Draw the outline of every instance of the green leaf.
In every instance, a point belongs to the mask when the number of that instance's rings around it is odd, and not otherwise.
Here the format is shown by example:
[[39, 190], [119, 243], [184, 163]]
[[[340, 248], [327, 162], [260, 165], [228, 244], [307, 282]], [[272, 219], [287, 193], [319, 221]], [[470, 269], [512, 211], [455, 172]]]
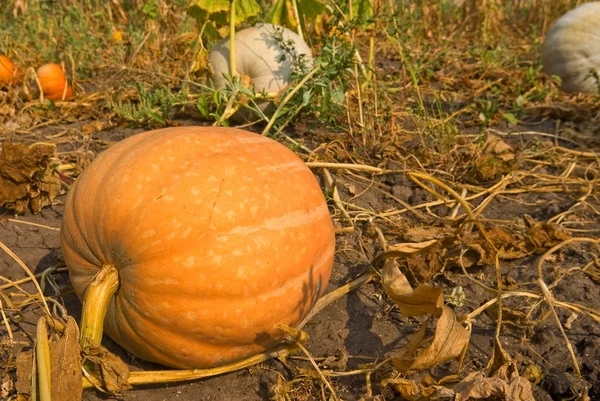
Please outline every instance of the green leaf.
[[506, 112], [502, 112], [502, 115], [505, 120], [510, 123], [515, 125], [519, 123], [518, 119], [514, 116], [514, 114]]
[[[277, 25], [284, 26], [292, 30], [296, 30], [298, 25], [298, 19], [295, 14], [293, 0], [277, 0], [267, 12], [265, 16], [265, 22], [272, 23]], [[306, 30], [304, 20], [310, 20], [328, 11], [327, 9], [321, 0], [296, 0], [296, 4], [298, 9], [298, 14], [302, 16], [301, 21], [302, 30]]]
[[338, 89], [336, 89], [331, 92], [332, 98], [332, 99], [335, 103], [339, 104], [343, 103], [345, 99], [345, 95], [344, 92]]
[[298, 13], [306, 18], [313, 18], [326, 12], [327, 8], [325, 7], [324, 3], [319, 0], [297, 0]]
[[276, 25], [285, 26], [291, 29], [295, 29], [297, 24], [290, 11], [287, 4], [287, 0], [277, 0], [273, 5], [267, 12], [265, 16], [265, 22], [271, 23]]
[[363, 28], [366, 26], [366, 22], [374, 15], [374, 12], [372, 0], [357, 0], [352, 3], [353, 18], [357, 18]]
[[198, 100], [197, 105], [197, 109], [199, 110], [203, 117], [208, 118], [209, 114], [209, 103], [207, 98], [201, 96]]
[[218, 29], [217, 29], [212, 21], [207, 21], [204, 27], [204, 29], [203, 33], [205, 38], [210, 42], [215, 42], [223, 38], [223, 37]]
[[[195, 19], [198, 25], [201, 26], [207, 21], [211, 21], [218, 25], [225, 25], [229, 23], [229, 14], [230, 0], [192, 0], [187, 11], [190, 16]], [[255, 0], [236, 0], [235, 7], [235, 24], [238, 25], [246, 21], [251, 18], [260, 15], [261, 9]]]
[[306, 91], [303, 94], [302, 106], [307, 106], [309, 102], [311, 95], [311, 91], [310, 89]]

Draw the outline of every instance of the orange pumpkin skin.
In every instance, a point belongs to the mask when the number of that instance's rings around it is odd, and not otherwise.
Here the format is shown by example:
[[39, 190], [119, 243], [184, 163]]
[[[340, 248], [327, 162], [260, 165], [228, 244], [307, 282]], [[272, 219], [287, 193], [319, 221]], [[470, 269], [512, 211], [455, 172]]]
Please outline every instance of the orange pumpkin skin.
[[67, 86], [66, 92], [64, 95], [65, 100], [73, 97], [74, 93], [72, 87], [68, 84], [61, 66], [57, 64], [47, 64], [38, 68], [36, 74], [40, 83], [45, 98], [53, 101], [58, 100], [62, 100], [65, 86]]
[[17, 84], [19, 81], [18, 71], [15, 67], [11, 60], [7, 57], [3, 55], [0, 55], [0, 84], [8, 85]]
[[61, 244], [75, 292], [81, 299], [94, 274], [105, 264], [113, 264], [119, 270], [120, 286], [112, 300], [105, 321], [105, 332], [130, 353], [143, 359], [176, 368], [203, 368], [223, 365], [273, 348], [283, 337], [274, 326], [279, 323], [294, 326], [306, 315], [327, 285], [333, 264], [335, 241], [333, 225], [324, 197], [314, 175], [295, 154], [274, 140], [238, 129], [206, 127], [181, 127], [151, 131], [126, 138], [98, 156], [77, 179], [67, 198], [61, 232]]

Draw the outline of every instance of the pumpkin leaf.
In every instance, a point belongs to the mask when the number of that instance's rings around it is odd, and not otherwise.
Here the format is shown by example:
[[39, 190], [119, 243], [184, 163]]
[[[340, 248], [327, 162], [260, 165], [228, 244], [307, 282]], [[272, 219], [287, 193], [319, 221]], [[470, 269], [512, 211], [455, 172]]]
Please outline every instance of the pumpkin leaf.
[[[444, 305], [443, 293], [441, 289], [425, 284], [420, 284], [414, 291], [405, 276], [401, 272], [395, 259], [388, 258], [382, 270], [382, 286], [397, 305], [401, 313], [410, 316], [418, 316], [426, 314], [432, 315], [410, 339], [408, 343], [392, 358], [394, 366], [401, 371], [425, 369], [459, 356], [469, 341], [470, 334], [463, 326], [459, 324], [453, 311], [448, 306]], [[434, 337], [431, 343], [423, 349], [419, 349], [425, 341], [425, 337], [429, 320], [435, 316], [438, 317]]]
[[301, 16], [299, 22], [294, 9], [294, 5], [292, 0], [277, 0], [267, 12], [265, 16], [265, 21], [274, 24], [284, 26], [292, 30], [297, 30], [298, 24], [300, 23], [303, 30], [306, 29], [304, 21], [313, 19], [327, 12], [327, 9], [324, 3], [319, 0], [296, 0], [296, 4], [299, 16]]
[[353, 2], [352, 5], [353, 17], [357, 19], [360, 23], [362, 28], [365, 28], [368, 20], [374, 16], [374, 9], [373, 0], [359, 0]]
[[[192, 0], [187, 10], [188, 14], [195, 19], [198, 25], [201, 26], [207, 21], [211, 21], [218, 25], [224, 25], [229, 23], [229, 18], [230, 0]], [[236, 0], [235, 7], [235, 24], [238, 25], [250, 19], [259, 15], [262, 10], [255, 0]]]
[[289, 0], [277, 0], [273, 5], [267, 12], [265, 16], [265, 21], [273, 24], [287, 27], [292, 30], [294, 30], [297, 28], [298, 22], [295, 18], [292, 11], [289, 6]]

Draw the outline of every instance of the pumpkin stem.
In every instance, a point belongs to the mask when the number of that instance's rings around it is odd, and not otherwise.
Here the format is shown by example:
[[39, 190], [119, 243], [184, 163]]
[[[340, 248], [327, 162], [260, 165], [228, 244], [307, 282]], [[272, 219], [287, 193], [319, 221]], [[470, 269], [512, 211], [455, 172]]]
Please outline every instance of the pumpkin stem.
[[100, 345], [103, 333], [103, 326], [109, 303], [119, 287], [119, 276], [117, 268], [112, 265], [104, 265], [96, 274], [89, 285], [84, 296], [82, 315], [80, 327], [81, 331], [80, 344], [82, 349], [86, 349], [94, 345]]
[[235, 0], [230, 0], [230, 14], [229, 18], [230, 22], [230, 74], [233, 79], [237, 74], [236, 68], [235, 39], [235, 14], [236, 16], [235, 9]]

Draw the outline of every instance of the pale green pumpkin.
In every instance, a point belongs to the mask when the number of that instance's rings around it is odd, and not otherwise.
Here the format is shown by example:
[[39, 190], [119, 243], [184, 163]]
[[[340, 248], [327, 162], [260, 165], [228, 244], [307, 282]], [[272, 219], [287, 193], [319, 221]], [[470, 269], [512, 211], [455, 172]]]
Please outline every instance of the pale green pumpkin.
[[543, 49], [542, 60], [544, 70], [547, 74], [559, 76], [562, 81], [561, 89], [566, 92], [598, 93], [599, 84], [596, 78], [590, 73], [594, 70], [600, 70], [600, 2], [591, 2], [582, 5], [567, 13], [557, 20], [551, 28], [546, 38]]
[[[256, 93], [264, 92], [275, 95], [285, 88], [292, 80], [292, 73], [296, 62], [295, 58], [304, 55], [304, 59], [308, 62], [312, 61], [312, 53], [310, 48], [300, 36], [286, 28], [271, 24], [257, 24], [256, 26], [243, 29], [235, 34], [236, 70], [245, 87], [253, 88]], [[213, 73], [212, 78], [215, 89], [222, 89], [227, 85], [227, 81], [223, 74], [230, 74], [230, 41], [228, 36], [214, 46], [209, 56], [209, 62]], [[287, 53], [274, 37], [275, 29], [281, 29], [284, 42], [293, 41], [294, 54]], [[272, 102], [262, 101], [258, 105], [265, 114], [270, 115], [273, 111]], [[239, 112], [237, 117], [245, 120], [248, 116], [241, 117]]]

